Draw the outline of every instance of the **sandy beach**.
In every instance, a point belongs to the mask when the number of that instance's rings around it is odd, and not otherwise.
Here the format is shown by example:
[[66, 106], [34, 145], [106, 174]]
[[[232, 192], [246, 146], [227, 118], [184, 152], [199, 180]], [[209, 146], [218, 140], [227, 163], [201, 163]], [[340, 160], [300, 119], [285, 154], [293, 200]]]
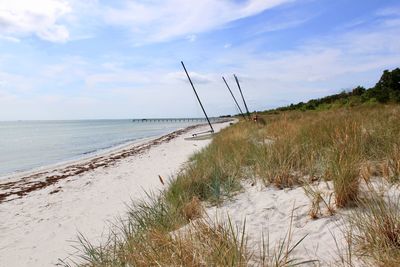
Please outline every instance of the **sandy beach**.
[[[166, 182], [173, 177], [184, 165], [192, 154], [208, 145], [211, 140], [205, 140], [189, 141], [184, 139], [193, 133], [204, 131], [209, 126], [197, 126], [181, 130], [162, 137], [133, 144], [107, 154], [42, 171], [2, 180], [0, 186], [0, 266], [55, 266], [60, 259], [64, 260], [76, 251], [73, 247], [79, 232], [94, 242], [104, 240], [110, 225], [119, 216], [123, 216], [126, 211], [126, 205], [133, 200], [145, 197], [145, 192], [156, 192], [162, 188], [158, 175], [162, 176]], [[229, 122], [214, 124], [216, 131], [228, 126]]]

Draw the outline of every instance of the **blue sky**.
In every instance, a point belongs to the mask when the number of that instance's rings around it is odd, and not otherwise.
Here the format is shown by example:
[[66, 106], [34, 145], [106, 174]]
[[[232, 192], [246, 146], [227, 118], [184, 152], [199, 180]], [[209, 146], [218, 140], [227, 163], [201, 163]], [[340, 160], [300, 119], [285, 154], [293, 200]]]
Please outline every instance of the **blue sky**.
[[372, 87], [384, 70], [400, 67], [400, 4], [398, 0], [205, 0], [199, 1], [177, 0], [123, 0], [113, 1], [91, 0], [0, 0], [0, 120], [43, 119], [82, 119], [203, 116], [180, 65], [181, 59], [186, 63], [209, 115], [236, 114], [235, 106], [221, 79], [223, 74], [239, 97], [232, 74], [239, 75], [250, 110], [263, 110], [334, 93], [360, 85]]

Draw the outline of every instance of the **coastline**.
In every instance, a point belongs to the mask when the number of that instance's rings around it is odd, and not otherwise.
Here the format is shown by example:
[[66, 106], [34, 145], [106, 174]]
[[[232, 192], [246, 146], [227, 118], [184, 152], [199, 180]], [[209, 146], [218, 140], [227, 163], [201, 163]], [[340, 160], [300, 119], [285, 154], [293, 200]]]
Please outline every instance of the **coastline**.
[[[18, 179], [14, 177], [0, 183], [0, 192], [14, 192], [0, 204], [0, 212], [2, 219], [0, 227], [0, 266], [50, 266], [74, 253], [72, 240], [76, 240], [78, 232], [92, 240], [104, 241], [101, 234], [108, 229], [107, 225], [127, 211], [125, 203], [145, 197], [145, 192], [156, 192], [164, 187], [159, 180], [158, 175], [162, 176], [166, 182], [174, 176], [193, 153], [205, 147], [212, 140], [188, 141], [184, 138], [209, 126], [195, 125], [174, 132], [164, 136], [130, 145], [122, 149], [68, 166], [43, 173], [36, 173]], [[228, 122], [214, 124], [217, 131], [230, 125]], [[24, 187], [26, 185], [27, 191], [23, 193]], [[23, 192], [18, 195], [18, 189]]]
[[[9, 126], [0, 124], [1, 139], [0, 146], [5, 149], [0, 159], [4, 164], [0, 166], [0, 181], [11, 178], [26, 176], [31, 173], [41, 171], [45, 169], [53, 169], [59, 166], [68, 164], [90, 158], [123, 148], [128, 145], [164, 136], [174, 131], [184, 129], [187, 127], [206, 123], [203, 121], [187, 121], [189, 122], [160, 120], [155, 123], [132, 123], [131, 120], [79, 120], [75, 121], [28, 121], [23, 123], [11, 121]], [[55, 137], [46, 142], [46, 133], [54, 133]], [[96, 131], [101, 128], [102, 129], [100, 134]], [[15, 131], [15, 135], [11, 133]]]
[[11, 173], [6, 175], [0, 176], [0, 203], [10, 201], [17, 198], [20, 198], [33, 191], [39, 190], [56, 183], [60, 180], [92, 170], [101, 167], [106, 167], [125, 157], [134, 155], [152, 147], [152, 146], [166, 142], [180, 135], [197, 128], [204, 126], [206, 124], [196, 124], [184, 128], [180, 128], [170, 133], [150, 137], [142, 138], [121, 144], [76, 158], [35, 168], [30, 170]]

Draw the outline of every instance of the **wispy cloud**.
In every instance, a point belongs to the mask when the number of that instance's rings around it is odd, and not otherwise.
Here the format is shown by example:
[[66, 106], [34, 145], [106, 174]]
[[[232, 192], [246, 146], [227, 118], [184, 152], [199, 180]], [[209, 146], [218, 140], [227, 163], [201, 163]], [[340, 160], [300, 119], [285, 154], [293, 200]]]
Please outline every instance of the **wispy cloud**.
[[376, 15], [381, 16], [400, 16], [400, 6], [390, 6], [392, 7], [388, 7], [378, 10], [376, 13]]
[[226, 49], [230, 48], [232, 45], [231, 43], [226, 43], [226, 45], [225, 43], [223, 47]]
[[298, 26], [306, 22], [312, 18], [303, 18], [301, 19], [296, 19], [284, 21], [280, 23], [269, 23], [257, 32], [258, 34], [268, 32], [278, 31], [290, 28], [293, 28]]
[[79, 40], [83, 38], [92, 37], [94, 29], [108, 25], [122, 26], [131, 30], [131, 38], [138, 44], [167, 41], [182, 37], [192, 42], [197, 39], [197, 34], [222, 27], [231, 22], [258, 14], [266, 10], [296, 0], [245, 0], [241, 1], [227, 0], [207, 0], [197, 1], [175, 0], [136, 1], [120, 0], [118, 7], [111, 3], [103, 3], [97, 0], [39, 0], [35, 1], [27, 0], [0, 0], [0, 35], [3, 40], [15, 41], [25, 37], [35, 36], [40, 39], [52, 42], [65, 42], [71, 40]]
[[170, 40], [174, 38], [203, 32], [223, 26], [230, 22], [260, 13], [267, 9], [274, 7], [294, 0], [253, 0], [237, 1], [223, 0], [219, 1], [211, 0], [194, 1], [180, 0], [156, 0], [154, 1], [124, 1], [123, 8], [108, 8], [105, 15], [106, 22], [116, 25], [122, 25], [130, 28], [136, 40], [140, 40], [146, 42], [160, 42]]
[[193, 34], [189, 35], [185, 38], [190, 42], [195, 42], [197, 38], [197, 35]]
[[400, 60], [400, 41], [397, 37], [400, 33], [400, 27], [390, 26], [384, 21], [372, 28], [360, 28], [338, 33], [327, 34], [316, 38], [311, 38], [296, 47], [275, 52], [260, 51], [259, 44], [253, 47], [248, 45], [236, 46], [225, 53], [218, 61], [229, 62], [229, 58], [234, 58], [239, 64], [224, 70], [230, 73], [235, 72], [247, 77], [244, 84], [249, 96], [249, 100], [255, 108], [272, 107], [321, 96], [344, 89], [352, 88], [358, 85], [371, 86], [375, 83], [384, 69], [397, 67]]
[[0, 35], [0, 39], [5, 40], [9, 42], [18, 43], [20, 42], [20, 39], [14, 37], [8, 36], [6, 36]]
[[99, 88], [120, 86], [126, 84], [133, 88], [137, 87], [137, 85], [146, 84], [151, 84], [152, 80], [149, 72], [141, 72], [137, 70], [132, 70], [127, 69], [123, 70], [116, 70], [109, 72], [104, 72], [94, 73], [89, 75], [85, 78], [85, 82], [86, 86], [90, 89], [95, 88]]
[[0, 71], [0, 89], [3, 93], [7, 93], [8, 91], [11, 95], [11, 93], [22, 94], [26, 92], [28, 92], [32, 90], [33, 86], [31, 77], [24, 76], [22, 75], [5, 72]]
[[[205, 84], [215, 81], [215, 74], [204, 74], [196, 72], [189, 72], [189, 74], [191, 79], [194, 83]], [[188, 79], [186, 75], [186, 74], [181, 71], [179, 72], [175, 72], [167, 73], [164, 78], [164, 81], [176, 81], [188, 83]]]

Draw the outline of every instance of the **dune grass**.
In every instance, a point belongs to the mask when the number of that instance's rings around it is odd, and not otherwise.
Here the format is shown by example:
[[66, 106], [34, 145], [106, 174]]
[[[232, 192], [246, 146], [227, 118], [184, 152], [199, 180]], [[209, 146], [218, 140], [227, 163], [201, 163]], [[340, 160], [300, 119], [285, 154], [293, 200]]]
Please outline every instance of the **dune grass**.
[[78, 239], [81, 256], [73, 261], [63, 261], [59, 263], [64, 266], [104, 267], [113, 266], [186, 266], [190, 267], [205, 266], [249, 266], [278, 267], [297, 266], [315, 261], [300, 261], [292, 257], [292, 253], [304, 238], [293, 244], [291, 234], [291, 226], [283, 239], [274, 244], [270, 244], [268, 240], [263, 240], [263, 247], [260, 256], [248, 249], [246, 231], [246, 221], [241, 225], [234, 225], [230, 219], [220, 222], [218, 220], [200, 219], [191, 222], [182, 227], [187, 218], [176, 213], [175, 208], [166, 199], [165, 195], [160, 196], [150, 195], [148, 201], [133, 202], [126, 218], [120, 220], [115, 226], [107, 242], [101, 245], [94, 245], [81, 234]]
[[[217, 135], [209, 146], [193, 156], [187, 166], [168, 186], [159, 196], [149, 196], [148, 200], [132, 204], [126, 219], [122, 220], [107, 244], [103, 246], [92, 246], [88, 240], [81, 238], [83, 250], [83, 266], [246, 266], [250, 263], [262, 266], [287, 266], [289, 261], [272, 261], [278, 254], [280, 250], [268, 256], [267, 260], [257, 261], [246, 247], [245, 234], [230, 224], [211, 224], [201, 219], [203, 210], [202, 203], [206, 202], [212, 205], [219, 204], [241, 190], [241, 181], [245, 179], [261, 179], [265, 184], [281, 188], [288, 188], [298, 185], [304, 185], [319, 180], [333, 181], [334, 189], [333, 199], [337, 207], [346, 207], [359, 203], [360, 185], [361, 179], [368, 180], [372, 176], [383, 176], [392, 182], [398, 181], [400, 172], [400, 107], [393, 105], [368, 106], [319, 111], [292, 111], [263, 115], [264, 124], [243, 121], [223, 130]], [[171, 234], [191, 222], [189, 229], [178, 235]], [[367, 234], [367, 230], [359, 228], [360, 238]], [[334, 213], [333, 204], [329, 201], [326, 207]], [[376, 252], [379, 246], [372, 245], [368, 248]], [[390, 209], [382, 210], [382, 219]], [[319, 210], [315, 210], [313, 217], [318, 217]], [[315, 208], [319, 205], [320, 199], [316, 198]]]
[[400, 199], [392, 196], [383, 196], [375, 192], [370, 192], [367, 198], [358, 200], [359, 209], [354, 209], [349, 217], [350, 227], [351, 231], [347, 232], [354, 244], [355, 252], [366, 265], [379, 266], [400, 266], [400, 208], [399, 210]]
[[[79, 241], [81, 245], [82, 256], [79, 260], [79, 266], [203, 266], [246, 266], [248, 255], [244, 233], [237, 229], [231, 224], [211, 224], [204, 220], [197, 220], [183, 229], [174, 232], [168, 222], [177, 223], [164, 208], [163, 204], [157, 203], [156, 206], [142, 206], [142, 208], [147, 207], [130, 215], [126, 221], [121, 221], [119, 225], [119, 231], [114, 233], [107, 244], [100, 246], [95, 246], [81, 236]], [[156, 223], [155, 219], [161, 219], [164, 223]], [[163, 220], [164, 215], [168, 218]]]
[[[281, 187], [289, 186], [298, 183], [313, 181], [317, 179], [333, 180], [336, 203], [340, 208], [349, 205], [357, 198], [360, 179], [360, 169], [363, 165], [368, 163], [375, 172], [368, 175], [383, 175], [392, 180], [396, 180], [399, 175], [399, 156], [400, 130], [399, 126], [400, 112], [399, 106], [362, 106], [354, 108], [322, 111], [298, 112], [286, 112], [268, 116], [266, 121], [270, 121], [264, 131], [264, 136], [275, 141], [263, 150], [263, 157], [258, 157], [255, 169], [257, 175], [271, 183]], [[291, 177], [285, 180], [281, 177]]]
[[222, 131], [213, 141], [211, 145], [193, 157], [192, 162], [185, 171], [171, 184], [168, 196], [171, 201], [181, 205], [190, 201], [194, 197], [216, 203], [240, 189], [240, 179], [261, 179], [268, 185], [273, 185], [279, 188], [285, 188], [320, 179], [333, 180], [336, 203], [339, 207], [344, 207], [352, 203], [357, 197], [360, 180], [360, 169], [367, 163], [375, 172], [368, 175], [382, 175], [393, 181], [400, 176], [400, 127], [398, 122], [400, 118], [400, 106], [380, 106], [364, 106], [353, 108], [322, 111], [311, 111], [305, 112], [293, 111], [264, 116], [265, 125], [244, 121]]

